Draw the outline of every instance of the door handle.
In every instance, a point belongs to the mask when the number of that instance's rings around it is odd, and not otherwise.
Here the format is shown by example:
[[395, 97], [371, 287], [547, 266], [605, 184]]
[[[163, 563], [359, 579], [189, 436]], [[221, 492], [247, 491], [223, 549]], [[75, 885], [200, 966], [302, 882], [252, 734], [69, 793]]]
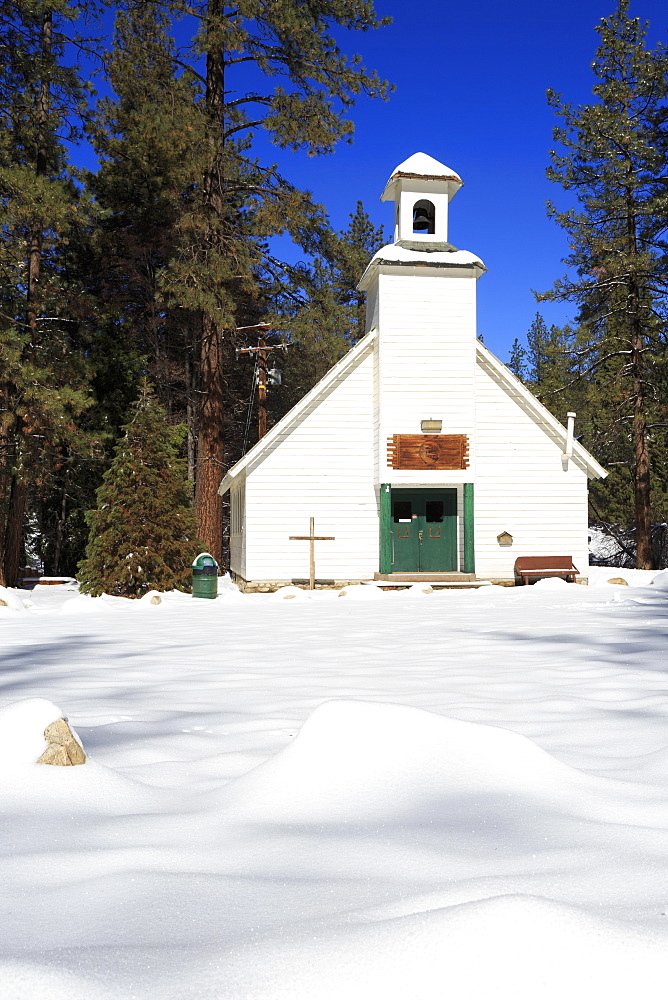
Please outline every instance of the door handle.
[[423, 530], [419, 530], [418, 534], [419, 536], [419, 540], [422, 541], [423, 539]]

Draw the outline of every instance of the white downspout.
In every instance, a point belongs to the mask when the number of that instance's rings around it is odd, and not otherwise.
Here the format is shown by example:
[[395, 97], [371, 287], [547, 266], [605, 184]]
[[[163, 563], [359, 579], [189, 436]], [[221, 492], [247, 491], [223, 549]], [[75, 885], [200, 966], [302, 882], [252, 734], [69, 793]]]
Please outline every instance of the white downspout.
[[565, 452], [562, 455], [562, 461], [565, 471], [568, 467], [568, 461], [572, 458], [574, 434], [574, 424], [576, 413], [574, 412], [567, 412], [567, 431]]

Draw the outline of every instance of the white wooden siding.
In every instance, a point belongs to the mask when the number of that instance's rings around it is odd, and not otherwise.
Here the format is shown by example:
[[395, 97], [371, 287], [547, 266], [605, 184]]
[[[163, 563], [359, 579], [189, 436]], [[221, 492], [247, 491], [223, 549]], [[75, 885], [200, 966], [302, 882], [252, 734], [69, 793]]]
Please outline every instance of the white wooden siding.
[[374, 283], [369, 289], [367, 293], [365, 317], [365, 334], [378, 327], [378, 285]]
[[245, 477], [243, 473], [233, 484], [230, 491], [230, 569], [245, 578], [245, 541], [246, 535], [244, 522], [245, 518]]
[[[378, 336], [377, 334], [373, 347], [373, 428], [372, 471], [375, 479], [378, 470], [385, 466], [386, 460], [385, 448], [381, 453], [380, 446], [381, 442], [380, 433], [380, 415], [381, 411], [379, 351], [378, 346]], [[389, 478], [378, 477], [378, 483], [389, 482]]]
[[316, 535], [335, 535], [335, 541], [315, 542], [316, 577], [320, 579], [370, 579], [378, 569], [379, 548], [378, 497], [374, 484], [373, 453], [373, 354], [370, 348], [354, 368], [340, 379], [293, 424], [288, 425], [256, 462], [248, 465], [246, 486], [246, 562], [244, 578], [257, 581], [309, 578], [309, 542], [289, 540], [291, 535], [308, 535], [309, 517], [314, 516]]
[[475, 470], [475, 308], [475, 272], [412, 268], [405, 268], [400, 272], [380, 273], [377, 352], [379, 404], [378, 427], [378, 477], [380, 482], [394, 482], [398, 485], [409, 485], [418, 479], [432, 485], [443, 485], [443, 472], [392, 470], [387, 467], [387, 439], [396, 433], [420, 433], [421, 420], [431, 418], [443, 420], [443, 434], [466, 434], [469, 438], [469, 469], [447, 473], [448, 480], [457, 483], [471, 481]]
[[[587, 475], [573, 460], [564, 472], [561, 459], [565, 443], [546, 431], [527, 411], [518, 397], [513, 398], [480, 363], [476, 375], [477, 453], [477, 473], [475, 479], [475, 543], [477, 576], [512, 579], [515, 558], [527, 555], [571, 555], [581, 574], [586, 576], [588, 567], [587, 524]], [[507, 530], [513, 537], [512, 547], [500, 547], [496, 536]]]

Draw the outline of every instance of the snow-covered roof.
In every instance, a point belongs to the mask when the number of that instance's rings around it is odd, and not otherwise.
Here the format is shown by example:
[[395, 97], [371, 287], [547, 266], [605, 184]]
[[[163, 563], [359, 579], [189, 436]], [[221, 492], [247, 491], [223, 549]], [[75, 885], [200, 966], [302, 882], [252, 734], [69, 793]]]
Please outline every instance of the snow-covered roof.
[[452, 169], [429, 155], [422, 152], [417, 152], [404, 161], [395, 168], [389, 178], [381, 197], [381, 201], [395, 200], [397, 182], [403, 178], [446, 182], [448, 186], [448, 193], [451, 198], [463, 184], [461, 177]]
[[449, 250], [445, 249], [446, 243], [441, 250], [431, 250], [427, 248], [412, 249], [394, 242], [382, 247], [374, 256], [367, 267], [357, 287], [363, 291], [368, 289], [373, 273], [376, 268], [384, 264], [441, 268], [478, 268], [481, 275], [486, 269], [485, 265], [478, 256], [468, 251], [455, 249]]

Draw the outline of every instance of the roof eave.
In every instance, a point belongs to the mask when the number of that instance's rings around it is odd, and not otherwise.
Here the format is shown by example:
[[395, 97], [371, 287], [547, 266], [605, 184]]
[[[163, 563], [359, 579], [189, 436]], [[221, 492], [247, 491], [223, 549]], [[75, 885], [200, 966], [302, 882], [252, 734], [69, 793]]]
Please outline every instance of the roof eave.
[[366, 268], [357, 286], [358, 291], [368, 291], [375, 274], [380, 267], [405, 268], [417, 268], [475, 270], [479, 271], [478, 278], [488, 270], [481, 261], [459, 262], [441, 262], [427, 260], [423, 258], [415, 261], [390, 259], [374, 258]]
[[381, 202], [395, 201], [397, 197], [396, 189], [402, 180], [435, 183], [444, 185], [450, 201], [463, 185], [463, 181], [456, 174], [440, 175], [401, 171], [397, 171], [390, 177], [380, 197]]

